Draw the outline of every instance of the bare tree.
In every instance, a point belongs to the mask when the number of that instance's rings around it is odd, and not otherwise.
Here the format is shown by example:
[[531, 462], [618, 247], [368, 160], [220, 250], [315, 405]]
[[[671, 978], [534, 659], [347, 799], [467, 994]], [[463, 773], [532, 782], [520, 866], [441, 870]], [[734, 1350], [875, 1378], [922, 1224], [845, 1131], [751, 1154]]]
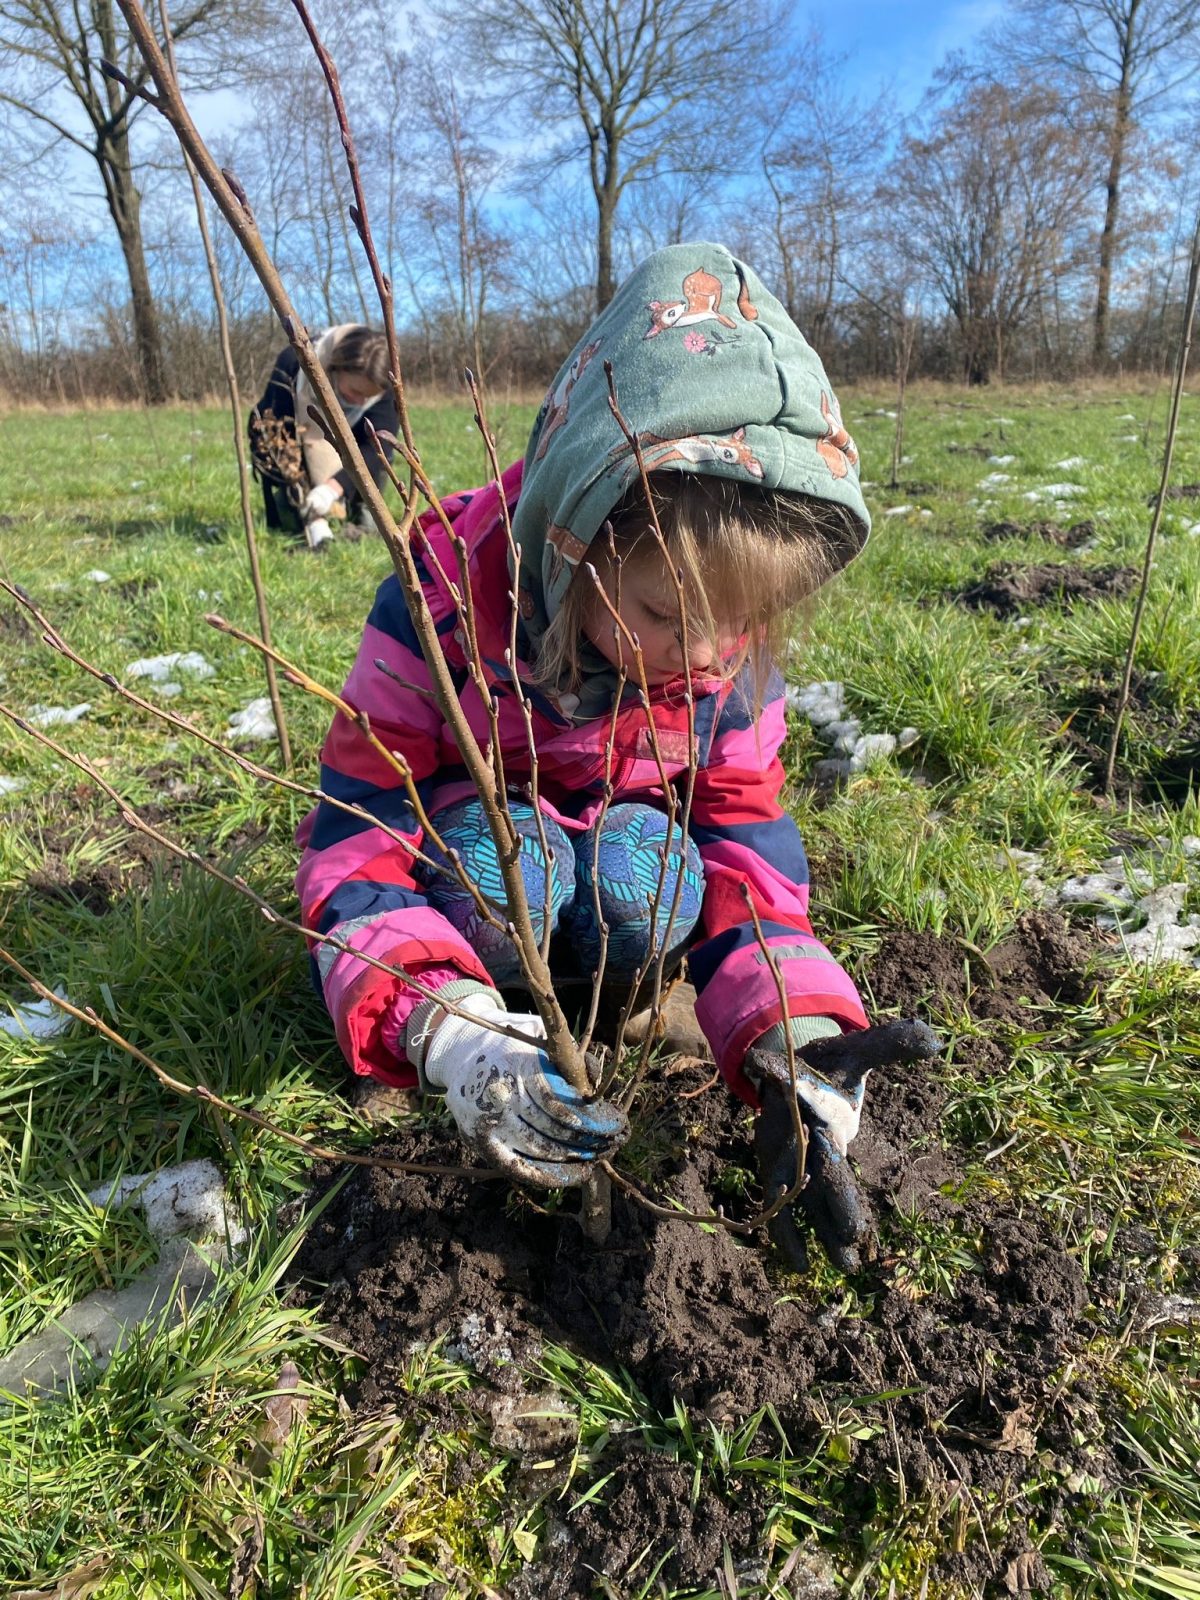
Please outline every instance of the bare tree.
[[1044, 75], [1048, 73], [1072, 94], [1080, 126], [1097, 142], [1104, 161], [1099, 176], [1104, 198], [1103, 219], [1098, 242], [1092, 345], [1093, 359], [1099, 364], [1107, 357], [1113, 275], [1122, 244], [1122, 213], [1132, 140], [1146, 118], [1198, 70], [1197, 37], [1200, 32], [1200, 0], [1017, 0], [1029, 28], [1015, 35], [1009, 26], [997, 41], [1009, 55]]
[[[474, 59], [511, 96], [521, 99], [554, 140], [551, 160], [584, 156], [596, 209], [596, 306], [603, 309], [615, 291], [614, 228], [620, 202], [631, 184], [647, 182], [667, 167], [690, 171], [696, 184], [711, 187], [726, 176], [698, 153], [712, 144], [712, 119], [726, 116], [731, 99], [751, 104], [780, 30], [768, 0], [528, 0], [463, 0], [445, 14], [447, 26], [459, 30]], [[741, 167], [746, 153], [736, 143], [722, 153], [730, 174]]]
[[1007, 342], [1022, 325], [1047, 280], [1068, 270], [1080, 259], [1085, 241], [1090, 151], [1067, 119], [1059, 95], [1034, 83], [980, 83], [950, 70], [926, 108], [922, 126], [906, 135], [878, 200], [891, 220], [897, 250], [944, 301], [957, 325], [967, 380], [979, 384], [1002, 371]]
[[414, 166], [420, 194], [411, 202], [403, 256], [411, 290], [427, 325], [449, 336], [458, 369], [466, 365], [485, 378], [494, 359], [485, 336], [487, 314], [503, 288], [511, 245], [489, 219], [487, 199], [502, 170], [498, 156], [474, 135], [481, 118], [471, 96], [456, 89], [446, 62], [431, 58], [422, 65], [421, 96], [424, 122]]
[[[143, 105], [138, 92], [148, 84], [148, 74], [119, 21], [112, 0], [88, 0], [86, 7], [59, 0], [0, 0], [0, 61], [5, 69], [0, 101], [49, 148], [65, 142], [88, 155], [99, 172], [107, 208], [119, 240], [129, 287], [137, 363], [143, 399], [156, 404], [168, 397], [161, 336], [146, 260], [139, 193], [130, 132]], [[173, 23], [172, 36], [176, 43], [213, 35], [236, 15], [239, 33], [246, 30], [250, 13], [230, 0], [192, 0]], [[102, 74], [100, 61], [109, 60], [123, 71], [125, 83]]]
[[769, 222], [756, 228], [766, 260], [771, 260], [786, 309], [819, 348], [829, 338], [837, 283], [861, 235], [872, 186], [878, 180], [880, 152], [886, 148], [887, 116], [883, 98], [868, 102], [848, 92], [841, 79], [846, 56], [831, 54], [815, 26], [791, 59], [763, 109], [757, 162], [769, 201], [759, 214]]

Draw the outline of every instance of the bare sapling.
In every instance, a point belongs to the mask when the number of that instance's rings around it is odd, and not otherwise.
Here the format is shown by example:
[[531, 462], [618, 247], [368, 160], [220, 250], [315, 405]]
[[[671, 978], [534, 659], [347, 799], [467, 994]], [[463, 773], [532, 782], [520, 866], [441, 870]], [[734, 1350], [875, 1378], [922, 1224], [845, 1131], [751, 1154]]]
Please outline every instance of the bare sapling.
[[[18, 973], [39, 997], [86, 1024], [146, 1067], [163, 1088], [204, 1105], [212, 1115], [240, 1120], [316, 1158], [400, 1172], [418, 1172], [483, 1181], [502, 1177], [496, 1169], [409, 1161], [317, 1145], [285, 1129], [259, 1111], [223, 1099], [202, 1082], [190, 1084], [176, 1078], [89, 1007], [78, 1007], [45, 986], [10, 952], [0, 946], [0, 961]], [[450, 852], [450, 866], [429, 857], [403, 835], [385, 827], [363, 808], [333, 798], [286, 775], [259, 765], [169, 708], [145, 699], [73, 648], [20, 589], [0, 579], [0, 587], [35, 620], [43, 644], [107, 686], [123, 700], [181, 734], [194, 737], [219, 756], [265, 784], [336, 805], [345, 812], [384, 829], [430, 869], [454, 875], [464, 887], [474, 888]], [[347, 953], [353, 949], [334, 933], [323, 935], [279, 911], [239, 874], [232, 874], [143, 816], [89, 758], [73, 751], [0, 701], [0, 715], [60, 760], [75, 768], [113, 802], [126, 825], [163, 851], [200, 870], [247, 900], [269, 924]], [[723, 1209], [693, 1214], [649, 1195], [607, 1162], [582, 1197], [581, 1220], [589, 1238], [599, 1238], [608, 1223], [608, 1185], [615, 1184], [636, 1204], [656, 1217], [718, 1225], [738, 1234], [749, 1234], [768, 1224], [798, 1193], [803, 1179], [777, 1197], [757, 1216], [741, 1223], [724, 1217]], [[281, 673], [297, 687], [353, 714], [342, 698], [273, 652]], [[353, 950], [360, 959], [399, 980], [425, 999], [436, 995], [406, 970]], [[523, 1039], [521, 1032], [493, 1019], [473, 1018], [480, 1025], [505, 1036]], [[216, 618], [208, 620], [265, 653], [264, 643]], [[781, 978], [756, 924], [756, 935], [779, 983]], [[467, 1015], [452, 1001], [440, 1001], [450, 1015]], [[446, 855], [432, 824], [428, 824], [431, 838]], [[480, 898], [480, 904], [495, 913], [500, 909]]]
[[[238, 474], [240, 508], [260, 631], [263, 638], [269, 643], [271, 638], [269, 611], [261, 572], [252, 505], [251, 479], [242, 427], [243, 419], [224, 294], [204, 206], [202, 192], [195, 167], [185, 149], [182, 154], [189, 180], [218, 323], [218, 336], [232, 419], [234, 445]], [[286, 769], [292, 766], [290, 742], [274, 664], [268, 658], [265, 663], [265, 674], [281, 760]], [[178, 82], [167, 0], [159, 0], [167, 64], [174, 80]]]
[[1123, 721], [1129, 702], [1135, 658], [1147, 599], [1157, 540], [1167, 495], [1186, 372], [1189, 358], [1200, 274], [1200, 217], [1198, 213], [1192, 238], [1189, 273], [1179, 342], [1176, 355], [1172, 393], [1165, 439], [1160, 480], [1147, 537], [1138, 592], [1135, 604], [1121, 684], [1117, 699], [1104, 779], [1104, 794], [1111, 797]]
[[898, 489], [900, 481], [900, 468], [903, 462], [906, 390], [916, 332], [916, 319], [908, 314], [902, 295], [899, 310], [892, 319], [896, 349], [896, 373], [897, 385], [895, 425], [893, 434], [889, 488]]
[[[431, 695], [472, 780], [495, 846], [503, 888], [502, 905], [482, 895], [425, 810], [406, 753], [379, 738], [365, 714], [276, 651], [269, 636], [264, 600], [259, 610], [260, 637], [210, 615], [211, 625], [260, 651], [270, 674], [321, 700], [349, 722], [395, 774], [410, 802], [416, 830], [383, 829], [413, 860], [456, 877], [485, 919], [508, 936], [546, 1037], [533, 1041], [502, 1022], [470, 1017], [493, 1031], [538, 1044], [581, 1097], [596, 1092], [587, 1060], [603, 1005], [609, 932], [600, 919], [600, 953], [584, 1024], [577, 1040], [549, 970], [549, 915], [537, 932], [521, 870], [522, 841], [509, 801], [517, 793], [530, 802], [546, 869], [546, 907], [550, 905], [552, 863], [540, 801], [534, 711], [519, 669], [516, 583], [521, 561], [503, 491], [501, 468], [480, 385], [471, 373], [468, 380], [509, 549], [511, 620], [503, 679], [486, 667], [480, 645], [467, 546], [436, 492], [414, 440], [400, 363], [390, 280], [383, 270], [373, 241], [356, 149], [336, 71], [302, 0], [292, 1], [323, 72], [341, 135], [355, 201], [349, 212], [371, 270], [389, 353], [389, 378], [399, 421], [395, 440], [371, 436], [371, 465], [359, 448], [313, 345], [258, 229], [249, 199], [234, 175], [220, 169], [197, 131], [174, 73], [139, 0], [117, 0], [155, 89], [137, 91], [166, 119], [189, 163], [201, 218], [200, 185], [207, 189], [257, 275], [317, 399], [311, 414], [332, 440], [388, 550], [429, 675]], [[587, 574], [611, 617], [618, 661], [617, 685], [605, 747], [601, 820], [611, 801], [618, 719], [633, 693], [642, 711], [668, 825], [656, 890], [648, 896], [650, 951], [623, 999], [600, 1092], [606, 1091], [623, 1065], [624, 1032], [636, 1003], [661, 1009], [682, 893], [697, 762], [694, 698], [686, 688], [688, 757], [672, 776], [664, 758], [640, 644], [620, 615], [620, 564], [614, 548], [615, 602], [591, 567]], [[374, 960], [340, 939], [336, 927], [325, 934], [281, 914], [238, 875], [225, 872], [139, 815], [91, 762], [59, 745], [5, 706], [0, 708], [15, 724], [79, 768], [117, 805], [125, 822], [246, 897], [269, 922], [302, 935], [313, 945], [349, 953], [390, 974], [423, 998], [437, 995], [401, 967]], [[796, 1178], [748, 1221], [731, 1221], [720, 1209], [694, 1214], [653, 1198], [606, 1160], [581, 1195], [580, 1221], [589, 1239], [601, 1243], [610, 1229], [610, 1184], [656, 1216], [701, 1221], [748, 1234], [765, 1225], [796, 1197], [805, 1180], [805, 1136], [795, 1094]], [[38, 612], [44, 642], [151, 715], [199, 738], [261, 781], [328, 802], [322, 791], [253, 763], [184, 719], [139, 697], [73, 650]], [[631, 450], [655, 539], [669, 572], [685, 663], [689, 658], [688, 596], [659, 524], [641, 442], [619, 408], [615, 376], [607, 370], [614, 428]], [[437, 572], [455, 609], [469, 677], [461, 701], [422, 582], [418, 559]], [[506, 750], [501, 737], [501, 698], [514, 698], [524, 727], [524, 751]], [[620, 1101], [628, 1112], [644, 1080], [655, 1038], [652, 1025]], [[785, 1000], [783, 980], [751, 904], [756, 940]], [[423, 523], [440, 530], [453, 557], [447, 572]], [[400, 499], [395, 517], [375, 477], [380, 466]], [[482, 709], [487, 731], [477, 736], [467, 709], [473, 694]], [[239, 448], [244, 518], [252, 541], [244, 456]], [[795, 1052], [789, 1038], [786, 1057], [795, 1091]], [[666, 891], [676, 851], [679, 870], [671, 896]], [[383, 444], [394, 444], [399, 472], [385, 456]], [[465, 1015], [452, 1001], [444, 1003], [448, 1015]], [[341, 810], [359, 814], [359, 808], [334, 800]], [[238, 407], [230, 361], [231, 403]]]

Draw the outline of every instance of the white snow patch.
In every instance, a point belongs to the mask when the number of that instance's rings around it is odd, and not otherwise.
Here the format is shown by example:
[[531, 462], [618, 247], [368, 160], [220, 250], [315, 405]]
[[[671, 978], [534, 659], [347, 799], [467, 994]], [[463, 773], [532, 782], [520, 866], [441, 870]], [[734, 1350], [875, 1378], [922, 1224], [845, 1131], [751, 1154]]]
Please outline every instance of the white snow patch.
[[[50, 1039], [64, 1033], [74, 1019], [51, 1001], [43, 999], [23, 1005], [7, 1002], [12, 1008], [13, 1016], [0, 1016], [0, 1032], [14, 1038], [25, 1036], [38, 1040]], [[59, 986], [53, 991], [62, 999], [66, 999], [66, 991]]]
[[165, 683], [174, 672], [181, 672], [200, 680], [210, 679], [216, 677], [216, 670], [199, 651], [173, 652], [149, 658], [139, 658], [126, 667], [124, 676], [134, 678], [146, 678], [156, 683]]
[[906, 504], [886, 509], [883, 514], [888, 517], [893, 517], [908, 514], [916, 509], [914, 506]]
[[245, 1239], [245, 1231], [227, 1205], [220, 1173], [209, 1160], [197, 1160], [151, 1175], [129, 1178], [93, 1190], [89, 1198], [98, 1205], [133, 1199], [143, 1206], [149, 1228], [160, 1246], [158, 1261], [119, 1290], [96, 1290], [57, 1315], [43, 1331], [21, 1342], [0, 1360], [0, 1392], [40, 1396], [104, 1370], [137, 1327], [152, 1318], [172, 1325], [216, 1290], [231, 1247]]
[[99, 584], [111, 581], [111, 574], [101, 569], [91, 569], [83, 575], [85, 580]]
[[277, 731], [269, 697], [260, 697], [251, 700], [242, 711], [231, 713], [228, 719], [231, 737], [236, 741], [258, 741], [273, 740], [277, 738]]
[[1004, 472], [992, 472], [979, 481], [977, 487], [981, 489], [990, 489], [1012, 482], [1012, 475]]
[[77, 722], [91, 710], [91, 703], [82, 703], [71, 708], [37, 705], [30, 708], [27, 714], [27, 720], [40, 727], [48, 727], [60, 725], [71, 725]]
[[1053, 483], [1025, 492], [1023, 498], [1027, 501], [1035, 503], [1048, 499], [1063, 501], [1085, 494], [1087, 490], [1082, 486], [1069, 483]]
[[1068, 457], [1052, 464], [1060, 470], [1070, 470], [1079, 468], [1089, 464], [1086, 458], [1077, 455]]
[[813, 770], [819, 776], [842, 776], [863, 771], [871, 761], [908, 748], [920, 738], [919, 731], [914, 727], [906, 727], [898, 733], [864, 733], [860, 719], [846, 715], [844, 684], [836, 681], [815, 681], [803, 687], [788, 686], [785, 691], [785, 704], [806, 716], [822, 740], [831, 745], [834, 755], [818, 762]]
[[1138, 435], [1134, 434], [1135, 435], [1128, 435], [1118, 436], [1117, 442], [1138, 442]]
[[142, 1211], [149, 1231], [159, 1244], [181, 1233], [199, 1233], [225, 1236], [235, 1245], [246, 1239], [246, 1231], [228, 1203], [222, 1174], [209, 1158], [199, 1158], [150, 1174], [125, 1176], [113, 1184], [101, 1184], [86, 1194], [93, 1204], [107, 1209], [134, 1201]]
[[26, 786], [27, 780], [15, 777], [0, 775], [0, 796], [17, 792]]
[[987, 458], [988, 464], [999, 466], [1006, 466], [1014, 464], [1017, 459], [1014, 455], [1008, 454], [1001, 455], [992, 455]]

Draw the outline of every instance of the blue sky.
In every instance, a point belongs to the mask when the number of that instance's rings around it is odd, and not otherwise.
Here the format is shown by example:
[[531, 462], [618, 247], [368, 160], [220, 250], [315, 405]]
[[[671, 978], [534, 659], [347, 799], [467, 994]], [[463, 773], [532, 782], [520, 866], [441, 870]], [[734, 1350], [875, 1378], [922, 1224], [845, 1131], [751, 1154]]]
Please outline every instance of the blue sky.
[[1010, 8], [1001, 0], [929, 0], [919, 5], [907, 0], [841, 0], [836, 7], [837, 28], [829, 27], [823, 14], [817, 20], [831, 49], [847, 53], [846, 80], [867, 95], [892, 82], [902, 111], [909, 111], [918, 103], [937, 66], [951, 50], [966, 49]]

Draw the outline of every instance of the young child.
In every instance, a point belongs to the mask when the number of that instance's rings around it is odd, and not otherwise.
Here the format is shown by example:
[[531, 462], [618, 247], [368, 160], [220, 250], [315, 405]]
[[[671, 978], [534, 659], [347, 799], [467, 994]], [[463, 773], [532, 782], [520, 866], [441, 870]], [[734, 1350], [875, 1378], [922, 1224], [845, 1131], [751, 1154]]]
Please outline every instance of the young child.
[[[869, 536], [857, 456], [820, 360], [755, 274], [719, 245], [695, 244], [662, 249], [633, 273], [575, 350], [542, 404], [525, 455], [495, 484], [447, 499], [445, 509], [466, 544], [482, 661], [495, 698], [509, 792], [529, 783], [530, 765], [513, 670], [532, 701], [540, 803], [552, 865], [547, 903], [545, 863], [529, 798], [510, 800], [522, 840], [521, 866], [536, 930], [551, 920], [555, 978], [591, 977], [599, 954], [593, 866], [611, 730], [613, 796], [598, 839], [601, 910], [610, 930], [606, 982], [628, 987], [665, 921], [682, 874], [671, 960], [686, 949], [699, 1024], [732, 1091], [758, 1107], [790, 1033], [798, 1047], [868, 1027], [856, 988], [809, 926], [807, 861], [795, 823], [780, 803], [785, 700], [771, 654], [786, 633], [788, 611], [854, 558]], [[472, 1020], [505, 1017], [500, 988], [517, 978], [515, 957], [453, 877], [432, 871], [380, 830], [322, 803], [302, 824], [298, 885], [305, 923], [367, 955], [402, 967], [458, 1007], [453, 1015], [352, 953], [316, 946], [320, 986], [351, 1069], [387, 1084], [443, 1091], [466, 1140], [521, 1181], [555, 1185], [582, 1182], [592, 1161], [620, 1144], [626, 1121], [613, 1105], [578, 1098], [537, 1047], [541, 1020], [527, 1012], [503, 1018], [531, 1037], [522, 1044]], [[386, 745], [404, 753], [432, 822], [485, 893], [504, 903], [495, 850], [478, 800], [429, 689], [430, 678], [396, 577], [380, 585], [345, 692]], [[845, 1064], [802, 1074], [800, 1092], [813, 1160], [834, 1169], [830, 1253], [850, 1265], [863, 1227], [844, 1150], [858, 1128], [864, 1068]], [[323, 745], [321, 785], [421, 844], [421, 832], [397, 776], [340, 715]], [[666, 776], [682, 790], [688, 755], [686, 690], [691, 683], [699, 758], [686, 852], [677, 826], [668, 845], [664, 797], [635, 683], [627, 684], [613, 723], [619, 652], [611, 615], [595, 594], [597, 578], [640, 643]], [[489, 731], [484, 707], [466, 671], [463, 630], [442, 574], [458, 570], [444, 531], [431, 515], [422, 522], [438, 560], [417, 559], [461, 702], [482, 746]], [[612, 362], [622, 414], [642, 439], [672, 564], [685, 574], [690, 661], [684, 663], [674, 587], [652, 531], [633, 455], [610, 411], [604, 362]], [[499, 495], [506, 497], [522, 559], [517, 579], [519, 660], [508, 666], [512, 586]], [[752, 926], [747, 888], [786, 988], [786, 1012]], [[655, 931], [649, 906], [666, 848], [669, 866]]]
[[[263, 395], [249, 418], [249, 434], [255, 472], [262, 483], [267, 527], [293, 533], [303, 532], [310, 549], [318, 549], [332, 538], [331, 515], [353, 527], [367, 519], [349, 474], [343, 469], [337, 451], [308, 413], [317, 398], [290, 345], [279, 354]], [[367, 428], [394, 434], [398, 419], [388, 380], [388, 352], [384, 334], [363, 325], [345, 324], [328, 329], [316, 342], [316, 354], [328, 376], [376, 482], [382, 484], [384, 469]], [[391, 446], [385, 446], [385, 455], [391, 460]]]

